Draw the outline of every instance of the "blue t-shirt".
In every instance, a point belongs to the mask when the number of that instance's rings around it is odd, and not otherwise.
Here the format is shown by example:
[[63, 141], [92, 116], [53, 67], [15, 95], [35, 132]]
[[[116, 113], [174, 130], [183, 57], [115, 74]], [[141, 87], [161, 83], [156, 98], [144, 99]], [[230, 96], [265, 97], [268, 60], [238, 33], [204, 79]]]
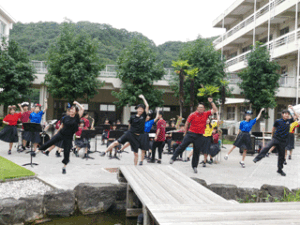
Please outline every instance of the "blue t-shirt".
[[145, 125], [144, 132], [149, 133], [154, 123], [154, 120], [150, 120], [146, 122], [145, 121]]
[[240, 122], [240, 130], [244, 132], [250, 132], [253, 126], [256, 122], [256, 117], [255, 119], [248, 121], [250, 122], [245, 121], [245, 120]]
[[29, 115], [31, 116], [29, 117], [31, 121], [31, 123], [41, 123], [41, 120], [44, 113], [45, 112], [41, 111], [38, 113], [33, 112]]

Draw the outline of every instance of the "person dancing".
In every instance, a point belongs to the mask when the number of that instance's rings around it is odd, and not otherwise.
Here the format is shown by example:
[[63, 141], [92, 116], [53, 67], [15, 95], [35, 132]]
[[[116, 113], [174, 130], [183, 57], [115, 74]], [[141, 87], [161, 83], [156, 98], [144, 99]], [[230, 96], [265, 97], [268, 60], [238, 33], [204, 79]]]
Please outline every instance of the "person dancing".
[[18, 142], [18, 137], [17, 128], [16, 126], [18, 121], [21, 117], [23, 112], [23, 109], [21, 105], [19, 103], [18, 105], [21, 111], [20, 113], [16, 113], [16, 107], [15, 105], [11, 106], [8, 106], [9, 112], [9, 113], [3, 120], [3, 124], [4, 124], [8, 125], [4, 127], [0, 132], [0, 140], [4, 141], [9, 143], [9, 148], [8, 153], [10, 156], [13, 144]]
[[252, 115], [252, 111], [250, 110], [246, 111], [245, 118], [245, 120], [240, 122], [240, 125], [238, 134], [232, 148], [229, 151], [225, 156], [224, 159], [227, 160], [228, 160], [229, 154], [237, 147], [242, 148], [244, 149], [242, 157], [242, 161], [240, 161], [240, 166], [241, 164], [242, 168], [245, 168], [245, 164], [244, 162], [247, 152], [247, 150], [251, 150], [252, 148], [251, 138], [250, 133], [249, 133], [256, 122], [256, 121], [260, 119], [261, 115], [264, 110], [264, 108], [262, 108], [259, 113], [257, 117], [255, 119], [251, 120]]
[[[23, 109], [24, 113], [23, 111], [21, 118], [20, 119], [22, 123], [26, 123], [30, 122], [29, 116], [30, 118], [31, 111], [27, 110], [29, 109], [29, 103], [27, 102], [23, 102], [21, 105]], [[22, 142], [22, 150], [24, 151], [26, 147], [27, 141], [31, 136], [31, 132], [27, 131], [23, 131], [22, 138], [23, 139]], [[23, 125], [22, 128], [23, 129], [24, 129]]]
[[[271, 147], [275, 145], [278, 150], [278, 159], [277, 166], [278, 168], [277, 173], [278, 173], [282, 176], [286, 176], [286, 174], [283, 170], [285, 158], [285, 149], [289, 132], [290, 126], [294, 121], [293, 117], [289, 119], [290, 115], [290, 114], [289, 110], [283, 110], [282, 113], [282, 118], [275, 121], [272, 131], [272, 138], [270, 142], [266, 145], [254, 159], [253, 162], [255, 163], [259, 161], [266, 156], [266, 155]], [[294, 111], [293, 107], [289, 106], [290, 109]]]
[[70, 115], [64, 117], [61, 122], [62, 122], [60, 127], [56, 135], [51, 138], [53, 139], [51, 139], [39, 148], [39, 150], [43, 151], [47, 149], [51, 146], [60, 141], [63, 141], [64, 157], [65, 158], [61, 161], [64, 165], [62, 169], [62, 173], [66, 175], [66, 167], [69, 162], [70, 151], [72, 148], [72, 143], [74, 134], [78, 131], [78, 127], [80, 123], [80, 118], [82, 117], [84, 110], [83, 106], [81, 105], [76, 101], [73, 102], [74, 105], [71, 108], [69, 112]]
[[137, 111], [137, 115], [132, 115], [129, 120], [130, 128], [126, 133], [117, 140], [112, 143], [107, 149], [106, 151], [101, 154], [101, 156], [105, 156], [106, 152], [110, 152], [113, 148], [121, 144], [126, 144], [124, 143], [129, 142], [131, 146], [131, 149], [134, 153], [134, 165], [137, 165], [138, 161], [138, 149], [140, 148], [144, 150], [148, 148], [147, 147], [142, 141], [142, 136], [140, 136], [144, 133], [145, 123], [146, 117], [149, 112], [149, 106], [147, 101], [143, 95], [139, 95], [139, 99], [140, 98], [143, 100], [144, 104], [140, 104], [135, 107]]
[[207, 118], [212, 114], [216, 113], [217, 112], [217, 108], [215, 104], [214, 105], [213, 100], [210, 96], [207, 100], [211, 103], [212, 109], [212, 110], [205, 111], [205, 107], [203, 103], [199, 103], [197, 109], [194, 113], [190, 114], [185, 124], [185, 129], [184, 138], [182, 142], [175, 151], [171, 159], [170, 160], [170, 164], [173, 164], [177, 157], [183, 152], [184, 152], [190, 143], [193, 143], [194, 148], [193, 150], [192, 167], [194, 171], [194, 173], [197, 173], [197, 169], [199, 162], [199, 160], [200, 152], [204, 142], [203, 135], [205, 132]]

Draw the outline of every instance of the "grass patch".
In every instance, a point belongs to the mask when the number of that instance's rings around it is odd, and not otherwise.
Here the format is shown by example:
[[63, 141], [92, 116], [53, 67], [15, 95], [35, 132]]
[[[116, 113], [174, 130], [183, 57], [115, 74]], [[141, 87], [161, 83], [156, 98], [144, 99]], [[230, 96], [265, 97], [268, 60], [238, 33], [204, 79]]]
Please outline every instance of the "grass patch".
[[300, 190], [299, 190], [295, 193], [291, 193], [287, 194], [285, 190], [284, 197], [280, 199], [275, 198], [275, 202], [300, 202]]
[[0, 156], [0, 180], [4, 181], [6, 179], [10, 179], [24, 177], [34, 176], [35, 174], [35, 173], [20, 166], [14, 163], [7, 159]]
[[231, 141], [224, 139], [223, 141], [223, 145], [224, 144], [232, 145], [234, 142], [235, 141]]

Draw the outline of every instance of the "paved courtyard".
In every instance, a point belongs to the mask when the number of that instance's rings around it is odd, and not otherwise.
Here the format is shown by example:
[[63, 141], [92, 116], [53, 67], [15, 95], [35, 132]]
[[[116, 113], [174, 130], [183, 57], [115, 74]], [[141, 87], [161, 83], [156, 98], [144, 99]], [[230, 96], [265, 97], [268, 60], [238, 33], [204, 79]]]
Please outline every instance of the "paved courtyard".
[[[227, 162], [222, 158], [231, 146], [226, 144], [227, 149], [222, 148], [221, 155], [221, 161], [217, 164], [208, 165], [205, 169], [200, 164], [198, 170], [198, 174], [193, 173], [190, 162], [186, 162], [176, 161], [172, 166], [181, 171], [189, 177], [197, 177], [205, 180], [208, 184], [217, 183], [236, 184], [238, 187], [259, 188], [264, 184], [277, 185], [282, 185], [291, 189], [296, 188], [300, 188], [300, 146], [294, 150], [293, 159], [288, 161], [288, 165], [284, 169], [288, 176], [283, 177], [276, 173], [277, 167], [277, 157], [274, 153], [269, 157], [255, 164], [252, 161], [255, 156], [247, 156], [245, 162], [247, 168], [241, 168], [239, 162], [241, 158], [237, 148], [231, 155]], [[55, 157], [55, 148], [48, 157], [40, 153], [32, 161], [40, 165], [34, 167], [26, 166], [26, 168], [36, 173], [38, 177], [57, 188], [68, 189], [73, 189], [77, 184], [85, 182], [104, 183], [117, 183], [116, 174], [105, 170], [107, 168], [116, 168], [122, 165], [133, 165], [133, 154], [128, 147], [129, 154], [123, 153], [120, 161], [115, 159], [110, 159], [107, 157], [100, 157], [99, 152], [89, 155], [95, 158], [94, 160], [88, 160], [82, 159], [83, 152], [80, 153], [80, 158], [75, 157], [71, 152], [70, 163], [67, 168], [67, 174], [63, 175], [61, 172], [62, 167], [61, 158]], [[0, 155], [10, 160], [19, 165], [30, 162], [30, 158], [29, 154], [22, 153], [18, 153], [14, 147], [11, 155], [7, 155], [8, 144], [0, 141]], [[162, 163], [167, 166], [171, 156], [164, 153]], [[98, 151], [104, 151], [105, 147], [98, 142]], [[160, 166], [159, 164], [149, 164], [145, 161], [143, 165]], [[94, 149], [94, 142], [92, 142], [92, 152]], [[201, 155], [201, 160], [204, 158]]]

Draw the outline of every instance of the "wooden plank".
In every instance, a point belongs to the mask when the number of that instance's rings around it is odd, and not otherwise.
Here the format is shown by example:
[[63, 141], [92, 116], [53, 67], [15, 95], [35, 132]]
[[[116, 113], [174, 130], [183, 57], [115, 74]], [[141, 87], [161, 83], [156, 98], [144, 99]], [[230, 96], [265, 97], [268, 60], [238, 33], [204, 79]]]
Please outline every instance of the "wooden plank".
[[[178, 203], [169, 193], [160, 186], [156, 180], [150, 179], [152, 178], [148, 175], [150, 174], [142, 173], [142, 168], [141, 171], [135, 168], [135, 175], [139, 182], [144, 182], [145, 184], [141, 186], [147, 185], [152, 191], [154, 195], [154, 197], [158, 202], [156, 203], [171, 203], [175, 204]], [[134, 188], [133, 186], [132, 188]]]
[[[160, 172], [159, 169], [156, 169], [148, 167], [148, 168], [143, 170], [143, 174], [147, 177], [150, 177], [153, 181], [154, 182], [172, 196], [172, 198], [176, 199], [178, 204], [189, 203], [196, 203], [196, 201], [184, 193], [188, 192], [180, 186], [175, 187], [173, 182], [172, 184], [172, 179]], [[200, 203], [204, 203], [202, 200]], [[167, 202], [163, 202], [161, 203], [165, 203]]]

